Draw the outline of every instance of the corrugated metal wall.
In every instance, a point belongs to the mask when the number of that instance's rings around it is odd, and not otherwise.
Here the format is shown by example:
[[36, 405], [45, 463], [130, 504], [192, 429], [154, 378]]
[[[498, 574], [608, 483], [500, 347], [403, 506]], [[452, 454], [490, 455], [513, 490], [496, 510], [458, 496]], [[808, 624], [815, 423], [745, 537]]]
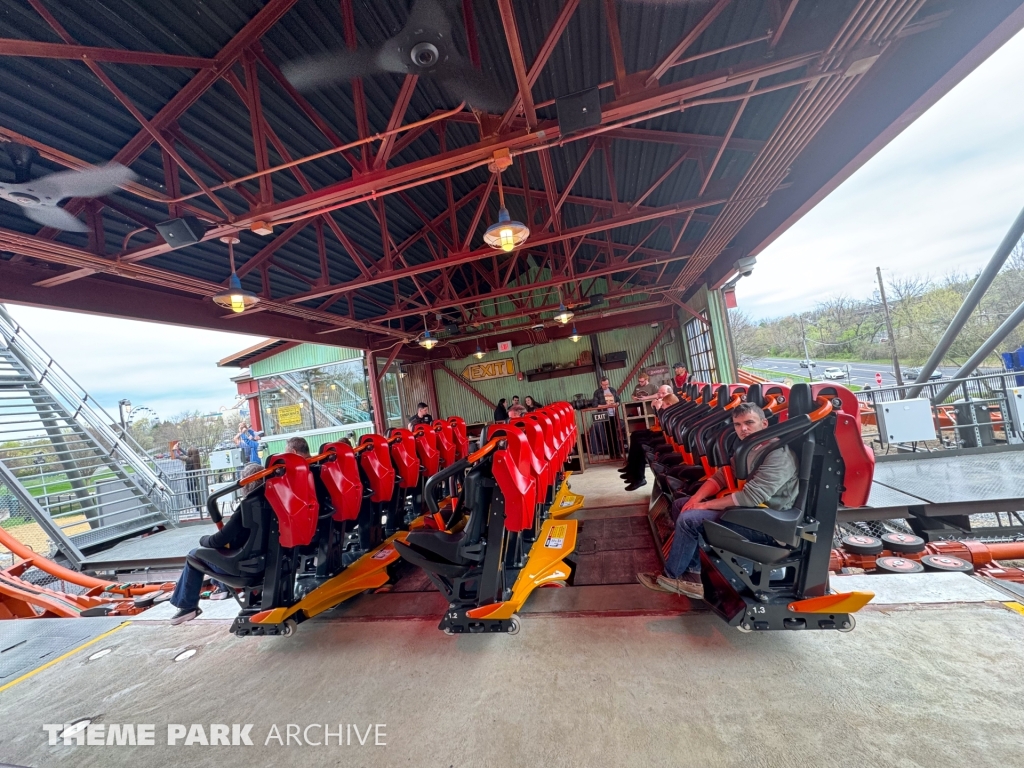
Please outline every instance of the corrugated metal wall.
[[400, 380], [403, 388], [405, 405], [408, 413], [403, 414], [406, 418], [410, 416], [418, 403], [423, 402], [430, 404], [429, 390], [427, 382], [428, 368], [426, 364], [407, 364], [401, 367], [406, 376]]
[[256, 378], [283, 372], [309, 368], [363, 357], [363, 352], [359, 350], [341, 347], [312, 344], [301, 344], [295, 347], [254, 363], [250, 367], [251, 375]]
[[[534, 382], [520, 381], [512, 376], [475, 383], [471, 386], [492, 402], [518, 395], [522, 398], [529, 395], [543, 404], [570, 399], [579, 392], [590, 398], [598, 385], [595, 374], [587, 373]], [[535, 369], [548, 362], [564, 366], [575, 362], [583, 351], [590, 351], [590, 339], [585, 337], [577, 343], [566, 340], [551, 341], [541, 345], [520, 347], [509, 353], [488, 352], [479, 363], [510, 357], [516, 359], [516, 371]], [[660, 331], [662, 327], [636, 326], [598, 334], [598, 344], [603, 355], [624, 350], [627, 354], [626, 367], [607, 372], [612, 386], [617, 388]], [[493, 418], [493, 412], [482, 402], [444, 372], [435, 370], [435, 384], [441, 416], [460, 415], [470, 423], [486, 422]], [[675, 329], [668, 334], [644, 362], [645, 367], [663, 364], [670, 366], [682, 357], [679, 329]], [[412, 366], [405, 380], [406, 390], [410, 397], [417, 386], [426, 394], [426, 383], [414, 380], [414, 370], [419, 377], [425, 366]], [[458, 376], [468, 366], [478, 362], [474, 356], [439, 363]], [[637, 382], [635, 376], [627, 387], [626, 398]]]
[[[354, 432], [356, 436], [356, 440], [363, 435], [373, 431], [372, 426], [354, 427], [341, 430], [308, 435], [303, 435], [307, 441], [312, 454], [318, 453], [322, 445], [338, 441]], [[268, 456], [284, 452], [286, 447], [286, 439], [272, 439], [266, 441]]]

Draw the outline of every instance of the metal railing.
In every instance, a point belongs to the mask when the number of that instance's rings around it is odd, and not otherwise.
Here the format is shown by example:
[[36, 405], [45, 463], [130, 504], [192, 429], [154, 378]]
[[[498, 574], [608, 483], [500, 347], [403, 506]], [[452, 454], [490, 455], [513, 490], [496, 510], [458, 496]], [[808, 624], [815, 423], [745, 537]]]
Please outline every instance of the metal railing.
[[[904, 400], [912, 387], [923, 386], [918, 397], [929, 399], [936, 433], [936, 440], [905, 447], [915, 450], [954, 450], [1004, 444], [1018, 444], [1024, 442], [1024, 427], [1019, 420], [1018, 409], [1012, 406], [1013, 390], [1020, 387], [1016, 380], [1019, 374], [1003, 372], [979, 375], [956, 379], [941, 379], [922, 385], [907, 384], [857, 392], [857, 397], [874, 409], [877, 404]], [[935, 397], [951, 384], [956, 386], [941, 402], [934, 402]]]
[[165, 478], [157, 467], [145, 459], [146, 452], [118, 422], [75, 381], [73, 377], [52, 358], [0, 304], [0, 335], [25, 366], [31, 368], [37, 382], [70, 414], [72, 419], [87, 429], [91, 437], [122, 465], [131, 467], [132, 481], [154, 501], [163, 502], [159, 497], [166, 494]]

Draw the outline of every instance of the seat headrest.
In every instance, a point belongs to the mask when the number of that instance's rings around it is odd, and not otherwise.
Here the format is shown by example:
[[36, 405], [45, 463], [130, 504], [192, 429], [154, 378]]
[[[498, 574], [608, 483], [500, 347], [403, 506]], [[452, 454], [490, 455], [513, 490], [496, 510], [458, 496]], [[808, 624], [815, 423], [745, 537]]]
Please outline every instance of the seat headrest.
[[709, 404], [713, 394], [713, 387], [709, 384], [705, 384], [701, 390], [702, 402], [705, 404]]
[[791, 418], [802, 415], [811, 413], [814, 408], [814, 401], [810, 385], [802, 382], [793, 385], [790, 390], [789, 399], [788, 417]]
[[764, 401], [761, 384], [753, 384], [748, 387], [746, 393], [746, 401], [763, 408], [764, 404]]
[[719, 385], [716, 390], [716, 410], [723, 410], [726, 404], [728, 404], [730, 400], [729, 387], [726, 385]]

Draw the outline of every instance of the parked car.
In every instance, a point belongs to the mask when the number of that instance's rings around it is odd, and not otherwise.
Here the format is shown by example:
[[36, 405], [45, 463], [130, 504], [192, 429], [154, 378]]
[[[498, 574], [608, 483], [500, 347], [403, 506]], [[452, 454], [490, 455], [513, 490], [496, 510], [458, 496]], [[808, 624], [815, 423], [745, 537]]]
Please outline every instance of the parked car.
[[804, 359], [799, 362], [799, 367], [808, 369], [816, 367], [816, 363], [809, 359]]
[[845, 369], [837, 367], [827, 367], [822, 374], [825, 379], [842, 379], [848, 377]]
[[[908, 381], [916, 381], [921, 373], [921, 368], [909, 368], [902, 370], [902, 376], [905, 382]], [[945, 378], [941, 372], [937, 370], [928, 376], [928, 381], [936, 381]]]

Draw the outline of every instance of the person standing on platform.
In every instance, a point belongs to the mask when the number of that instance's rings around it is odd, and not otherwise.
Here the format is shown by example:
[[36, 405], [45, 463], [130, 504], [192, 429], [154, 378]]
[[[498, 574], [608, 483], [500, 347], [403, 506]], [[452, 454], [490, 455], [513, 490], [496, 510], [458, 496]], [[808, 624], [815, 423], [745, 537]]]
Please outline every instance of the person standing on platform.
[[527, 410], [520, 402], [519, 396], [515, 395], [512, 399], [512, 404], [508, 409], [508, 416], [512, 419], [519, 418], [526, 414]]
[[[616, 416], [616, 408], [610, 406], [607, 410], [604, 432], [607, 439], [608, 452], [609, 458], [616, 458], [621, 454], [618, 430], [618, 420]], [[622, 401], [616, 389], [612, 387], [607, 376], [601, 376], [599, 388], [595, 390], [592, 402], [594, 408], [604, 405], [614, 406]]]
[[433, 417], [429, 412], [429, 406], [423, 402], [419, 402], [417, 408], [417, 413], [411, 417], [408, 423], [408, 430], [414, 430], [419, 424], [430, 425], [433, 421]]
[[645, 371], [640, 371], [638, 378], [638, 383], [634, 389], [631, 396], [633, 401], [637, 401], [653, 399], [656, 392], [655, 388], [651, 385], [649, 377]]
[[494, 421], [497, 423], [503, 423], [508, 421], [509, 417], [509, 413], [506, 405], [508, 400], [505, 398], [501, 398], [494, 410]]
[[688, 378], [688, 373], [686, 368], [683, 363], [678, 362], [674, 364], [674, 376], [673, 381], [675, 390], [678, 391], [682, 389], [686, 383]]
[[258, 435], [248, 425], [245, 421], [239, 422], [239, 430], [234, 439], [235, 444], [241, 449], [243, 463], [253, 462], [258, 463], [260, 462], [258, 450], [259, 446], [259, 442]]

